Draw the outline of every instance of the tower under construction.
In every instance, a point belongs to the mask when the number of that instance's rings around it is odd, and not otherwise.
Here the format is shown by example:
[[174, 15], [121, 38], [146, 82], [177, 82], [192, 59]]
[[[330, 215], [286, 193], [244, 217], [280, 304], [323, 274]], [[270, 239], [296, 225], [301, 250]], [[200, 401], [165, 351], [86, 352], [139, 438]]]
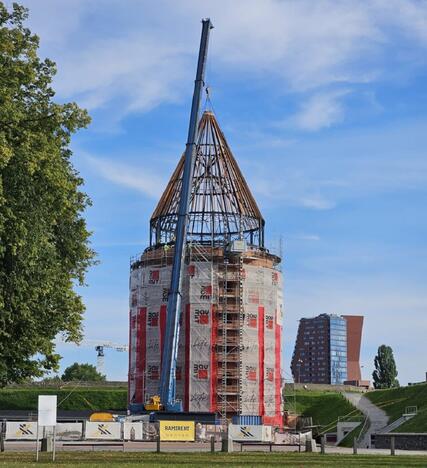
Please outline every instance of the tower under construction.
[[[190, 187], [190, 196], [184, 260], [185, 265], [181, 288], [181, 303], [176, 374], [176, 395], [182, 402], [184, 411], [218, 413], [224, 420], [236, 415], [260, 415], [266, 424], [281, 425], [281, 343], [283, 314], [281, 273], [278, 268], [281, 259], [267, 250], [264, 245], [264, 220], [213, 113], [206, 110], [198, 123], [196, 154]], [[150, 220], [150, 244], [139, 258], [131, 262], [130, 280], [129, 403], [132, 410], [140, 410], [149, 397], [157, 394], [161, 372], [167, 315], [167, 306], [173, 262], [178, 211], [184, 168], [184, 154], [178, 164]]]

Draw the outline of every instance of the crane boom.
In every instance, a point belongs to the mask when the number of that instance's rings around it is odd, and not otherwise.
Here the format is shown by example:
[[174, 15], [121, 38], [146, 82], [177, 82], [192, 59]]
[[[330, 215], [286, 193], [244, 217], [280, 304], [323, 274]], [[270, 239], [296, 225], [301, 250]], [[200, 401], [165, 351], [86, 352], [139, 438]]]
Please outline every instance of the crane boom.
[[162, 365], [159, 392], [161, 402], [167, 411], [182, 411], [182, 405], [176, 401], [176, 367], [179, 337], [179, 318], [181, 311], [181, 295], [183, 271], [185, 256], [188, 215], [191, 192], [191, 187], [196, 151], [197, 125], [199, 118], [201, 97], [204, 80], [210, 30], [214, 27], [209, 19], [203, 19], [202, 24], [202, 31], [198, 59], [196, 78], [194, 88], [190, 118], [188, 134], [185, 152], [183, 178], [180, 197], [176, 229], [174, 254], [170, 289], [168, 297], [166, 326], [163, 350]]

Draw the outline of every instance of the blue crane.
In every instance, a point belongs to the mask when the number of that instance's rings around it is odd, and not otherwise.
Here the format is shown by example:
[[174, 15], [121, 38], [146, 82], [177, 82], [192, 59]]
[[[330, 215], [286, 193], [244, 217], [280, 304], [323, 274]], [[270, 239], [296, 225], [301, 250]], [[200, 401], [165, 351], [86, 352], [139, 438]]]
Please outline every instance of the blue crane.
[[186, 246], [186, 241], [191, 189], [196, 152], [197, 128], [199, 119], [201, 98], [203, 88], [210, 30], [214, 27], [209, 19], [203, 19], [202, 24], [202, 30], [196, 77], [193, 96], [185, 155], [182, 185], [181, 189], [175, 238], [175, 242], [171, 282], [168, 298], [166, 326], [163, 350], [163, 357], [159, 388], [160, 404], [166, 411], [179, 412], [183, 410], [181, 401], [176, 401], [176, 369], [180, 328], [179, 321], [181, 310], [181, 295]]

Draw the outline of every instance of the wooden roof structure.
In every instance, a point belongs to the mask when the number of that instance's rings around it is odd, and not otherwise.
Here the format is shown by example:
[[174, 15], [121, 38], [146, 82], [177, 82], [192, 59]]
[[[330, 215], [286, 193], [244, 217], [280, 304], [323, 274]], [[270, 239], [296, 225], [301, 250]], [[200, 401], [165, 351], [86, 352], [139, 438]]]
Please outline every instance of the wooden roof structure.
[[[264, 241], [264, 220], [253, 196], [243, 176], [212, 111], [205, 111], [199, 121], [196, 156], [192, 182], [187, 235], [187, 240], [205, 244], [216, 245], [238, 239], [244, 239], [251, 245], [263, 247]], [[173, 243], [176, 226], [179, 201], [183, 172], [184, 154], [180, 160], [150, 220], [150, 246]]]

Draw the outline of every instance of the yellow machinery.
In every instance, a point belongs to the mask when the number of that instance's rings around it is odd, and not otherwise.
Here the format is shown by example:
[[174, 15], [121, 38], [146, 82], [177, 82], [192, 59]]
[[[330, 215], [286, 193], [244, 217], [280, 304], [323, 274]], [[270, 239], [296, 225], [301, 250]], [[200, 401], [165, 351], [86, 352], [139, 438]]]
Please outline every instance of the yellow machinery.
[[115, 420], [112, 414], [111, 413], [101, 412], [94, 412], [96, 413], [92, 413], [89, 420], [92, 422], [111, 422]]
[[163, 410], [163, 406], [161, 403], [161, 401], [160, 396], [156, 395], [152, 397], [151, 397], [149, 401], [145, 403], [144, 408], [148, 411], [159, 411]]

